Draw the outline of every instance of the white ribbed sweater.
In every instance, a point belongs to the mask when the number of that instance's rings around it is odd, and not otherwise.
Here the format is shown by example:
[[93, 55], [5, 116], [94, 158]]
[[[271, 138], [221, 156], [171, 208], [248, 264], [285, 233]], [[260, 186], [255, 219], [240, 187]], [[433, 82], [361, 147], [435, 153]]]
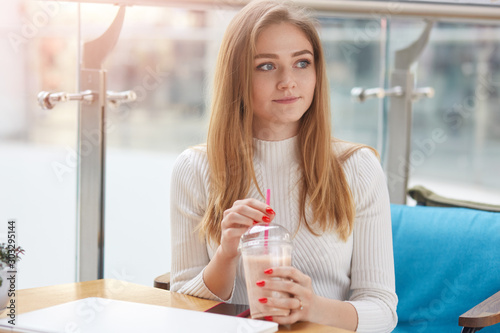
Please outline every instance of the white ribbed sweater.
[[[390, 332], [397, 324], [395, 285], [390, 210], [388, 193], [384, 175], [379, 162], [372, 152], [365, 148], [356, 152], [345, 162], [343, 167], [355, 201], [356, 215], [353, 232], [346, 242], [341, 241], [334, 232], [323, 234], [319, 237], [313, 235], [302, 225], [293, 239], [294, 250], [292, 265], [311, 277], [314, 293], [324, 297], [352, 302], [358, 313], [358, 332]], [[203, 280], [203, 271], [216, 251], [216, 246], [201, 241], [194, 228], [200, 223], [208, 203], [209, 180], [209, 168], [205, 149], [187, 149], [177, 159], [172, 176], [171, 199], [171, 226], [172, 246], [171, 291], [222, 301], [207, 288]], [[271, 206], [277, 214], [273, 222], [282, 225], [293, 233], [297, 229], [299, 218], [298, 181], [301, 176], [298, 160], [297, 137], [281, 141], [263, 141], [254, 139], [254, 164], [257, 181], [261, 189], [271, 189]], [[234, 290], [229, 303], [248, 303], [241, 259], [236, 275]], [[252, 187], [248, 197], [263, 200], [256, 188]]]

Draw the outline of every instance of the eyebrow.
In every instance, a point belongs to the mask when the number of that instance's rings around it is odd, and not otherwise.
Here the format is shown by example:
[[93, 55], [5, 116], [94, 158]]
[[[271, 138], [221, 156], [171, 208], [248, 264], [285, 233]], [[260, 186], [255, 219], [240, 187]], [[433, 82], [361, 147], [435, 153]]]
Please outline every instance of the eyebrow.
[[[264, 54], [260, 54], [256, 55], [254, 59], [266, 58], [277, 59], [279, 58], [278, 55], [270, 53], [262, 53]], [[296, 57], [305, 54], [309, 54], [313, 57], [313, 53], [311, 51], [307, 50], [303, 50], [301, 51], [293, 52], [292, 57]]]

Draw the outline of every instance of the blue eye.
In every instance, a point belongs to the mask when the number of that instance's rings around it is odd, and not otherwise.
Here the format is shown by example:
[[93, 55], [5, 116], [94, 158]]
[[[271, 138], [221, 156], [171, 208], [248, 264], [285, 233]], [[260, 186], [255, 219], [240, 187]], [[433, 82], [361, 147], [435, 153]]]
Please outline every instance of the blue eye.
[[302, 60], [298, 62], [297, 63], [297, 67], [300, 68], [306, 68], [312, 63], [308, 60]]
[[268, 71], [274, 69], [274, 66], [270, 63], [266, 63], [262, 64], [258, 66], [257, 65], [257, 69], [264, 71]]

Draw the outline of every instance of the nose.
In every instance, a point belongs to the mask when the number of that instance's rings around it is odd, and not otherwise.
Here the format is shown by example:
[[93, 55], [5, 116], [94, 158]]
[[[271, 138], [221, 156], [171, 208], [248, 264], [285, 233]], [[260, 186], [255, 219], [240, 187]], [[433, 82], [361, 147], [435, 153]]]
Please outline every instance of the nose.
[[298, 85], [297, 84], [292, 72], [289, 70], [282, 70], [277, 86], [279, 90], [286, 90], [294, 88]]

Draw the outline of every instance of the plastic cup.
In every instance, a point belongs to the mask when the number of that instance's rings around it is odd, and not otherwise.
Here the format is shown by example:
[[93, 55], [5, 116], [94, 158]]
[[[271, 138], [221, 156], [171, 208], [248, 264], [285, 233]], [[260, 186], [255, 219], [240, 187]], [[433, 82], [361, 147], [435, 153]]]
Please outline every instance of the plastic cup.
[[269, 268], [283, 266], [291, 266], [292, 249], [292, 245], [289, 232], [282, 226], [275, 224], [270, 224], [258, 223], [249, 229], [240, 239], [240, 248], [244, 269], [250, 310], [251, 318], [262, 318], [268, 316], [284, 316], [289, 315], [290, 310], [269, 307], [258, 301], [262, 298], [286, 298], [290, 297], [288, 293], [267, 290], [256, 285], [257, 281], [268, 280], [270, 277], [263, 272]]

